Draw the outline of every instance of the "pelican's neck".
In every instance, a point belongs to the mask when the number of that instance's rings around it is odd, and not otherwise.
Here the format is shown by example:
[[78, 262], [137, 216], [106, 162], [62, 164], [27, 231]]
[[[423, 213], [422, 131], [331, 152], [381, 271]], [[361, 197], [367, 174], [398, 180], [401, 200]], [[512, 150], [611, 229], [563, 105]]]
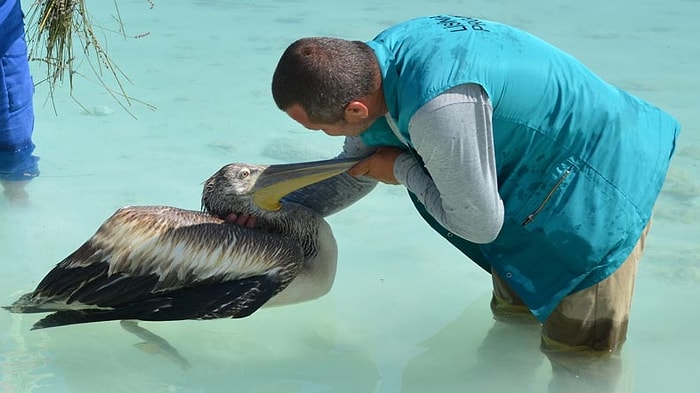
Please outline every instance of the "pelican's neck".
[[303, 247], [305, 257], [296, 277], [287, 288], [271, 299], [266, 306], [296, 303], [317, 298], [328, 292], [331, 288], [335, 277], [337, 260], [337, 245], [330, 226], [320, 215], [305, 207], [294, 203], [285, 203], [277, 215], [267, 215], [262, 221], [272, 230], [295, 241]]
[[293, 203], [284, 203], [279, 211], [267, 211], [257, 217], [257, 227], [268, 232], [282, 235], [300, 242], [303, 246], [306, 254], [312, 253], [315, 247], [313, 244], [318, 231], [320, 216], [309, 209], [301, 205]]

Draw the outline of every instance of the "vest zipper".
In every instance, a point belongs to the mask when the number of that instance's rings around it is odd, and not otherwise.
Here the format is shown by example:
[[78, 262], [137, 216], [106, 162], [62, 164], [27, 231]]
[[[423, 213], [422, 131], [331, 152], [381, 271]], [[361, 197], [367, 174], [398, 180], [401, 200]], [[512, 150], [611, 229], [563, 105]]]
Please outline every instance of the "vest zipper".
[[559, 188], [564, 181], [570, 173], [573, 166], [570, 166], [562, 175], [554, 186], [549, 192], [544, 199], [536, 209], [529, 215], [526, 218], [520, 226], [525, 226], [531, 223], [540, 212], [542, 211], [553, 195]]

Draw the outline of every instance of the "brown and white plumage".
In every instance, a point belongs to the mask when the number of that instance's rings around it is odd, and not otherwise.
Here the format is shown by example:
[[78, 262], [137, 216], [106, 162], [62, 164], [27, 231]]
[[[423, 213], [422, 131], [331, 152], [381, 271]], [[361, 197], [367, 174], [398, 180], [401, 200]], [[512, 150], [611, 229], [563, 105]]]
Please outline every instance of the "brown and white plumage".
[[[246, 317], [264, 305], [296, 303], [319, 297], [330, 289], [335, 275], [337, 248], [330, 228], [323, 218], [309, 209], [297, 204], [279, 204], [280, 197], [292, 190], [344, 171], [357, 161], [348, 160], [315, 163], [265, 166], [234, 164], [226, 165], [206, 181], [202, 199], [204, 213], [163, 206], [124, 207], [106, 220], [91, 238], [51, 270], [32, 292], [24, 295], [7, 309], [19, 313], [53, 312], [33, 325], [34, 329], [71, 324], [110, 320], [147, 320], [154, 321]], [[255, 215], [257, 222], [254, 228], [238, 226], [223, 220], [230, 213]]]

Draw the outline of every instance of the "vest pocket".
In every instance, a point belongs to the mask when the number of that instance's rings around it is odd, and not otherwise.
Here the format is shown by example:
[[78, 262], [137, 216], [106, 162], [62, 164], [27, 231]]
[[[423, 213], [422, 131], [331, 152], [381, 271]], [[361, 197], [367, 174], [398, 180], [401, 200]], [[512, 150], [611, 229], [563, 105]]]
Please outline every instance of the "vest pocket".
[[527, 216], [521, 225], [525, 226], [529, 224], [534, 221], [537, 215], [546, 207], [547, 203], [551, 200], [553, 196], [559, 189], [565, 181], [571, 172], [574, 167], [572, 163], [566, 170], [565, 170], [558, 180], [551, 189], [545, 196], [541, 202], [534, 211]]
[[[511, 225], [517, 225], [521, 230], [518, 236], [526, 238], [527, 242], [547, 250], [552, 261], [557, 259], [571, 272], [587, 273], [597, 266], [607, 264], [617, 259], [616, 250], [625, 246], [638, 224], [634, 214], [635, 210], [628, 199], [624, 197], [618, 189], [585, 163], [569, 158], [551, 168], [549, 172], [531, 192], [530, 196], [511, 217]], [[533, 183], [534, 178], [530, 178], [528, 182]]]

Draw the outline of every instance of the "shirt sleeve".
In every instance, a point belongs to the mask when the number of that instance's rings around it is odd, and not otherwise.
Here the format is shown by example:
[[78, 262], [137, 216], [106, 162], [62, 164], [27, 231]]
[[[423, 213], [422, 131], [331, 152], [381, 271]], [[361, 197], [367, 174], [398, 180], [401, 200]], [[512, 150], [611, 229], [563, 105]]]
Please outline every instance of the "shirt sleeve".
[[[353, 177], [346, 173], [342, 173], [333, 177], [318, 183], [313, 184], [291, 193], [283, 198], [284, 201], [297, 203], [307, 207], [325, 217], [335, 213], [353, 204], [374, 189], [378, 182], [371, 178], [365, 176], [359, 177]], [[346, 137], [343, 150], [336, 158], [365, 157], [371, 154], [376, 148], [365, 145], [359, 137]]]
[[412, 191], [424, 205], [429, 213], [443, 226], [462, 238], [477, 243], [488, 243], [494, 240], [502, 227], [504, 214], [503, 203], [498, 192], [498, 187], [492, 128], [492, 105], [486, 93], [479, 84], [464, 84], [451, 89], [435, 98], [419, 109], [410, 121], [409, 132], [415, 150], [423, 161], [424, 166], [410, 153], [401, 154], [395, 164], [394, 173], [398, 181]]

